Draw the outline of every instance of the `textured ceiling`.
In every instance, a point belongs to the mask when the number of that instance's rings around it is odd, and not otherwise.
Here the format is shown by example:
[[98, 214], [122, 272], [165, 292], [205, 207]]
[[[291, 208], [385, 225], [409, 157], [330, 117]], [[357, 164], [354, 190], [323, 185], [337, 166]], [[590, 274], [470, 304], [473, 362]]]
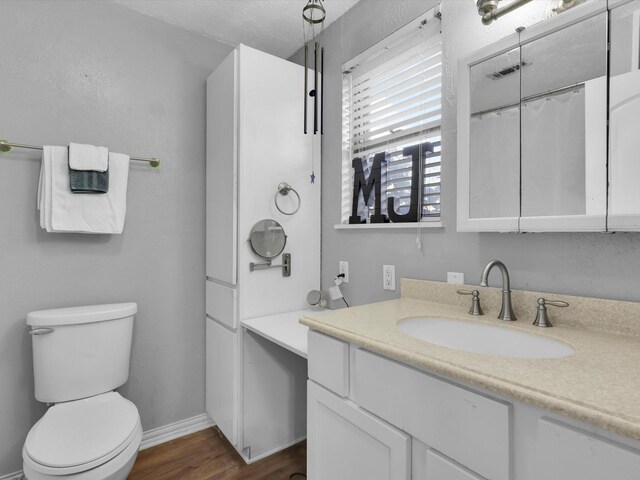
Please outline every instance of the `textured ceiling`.
[[[295, 53], [303, 43], [302, 9], [308, 0], [113, 0], [128, 8], [198, 34], [232, 45], [242, 43], [286, 59]], [[324, 0], [327, 16], [325, 28], [356, 4], [358, 0]]]

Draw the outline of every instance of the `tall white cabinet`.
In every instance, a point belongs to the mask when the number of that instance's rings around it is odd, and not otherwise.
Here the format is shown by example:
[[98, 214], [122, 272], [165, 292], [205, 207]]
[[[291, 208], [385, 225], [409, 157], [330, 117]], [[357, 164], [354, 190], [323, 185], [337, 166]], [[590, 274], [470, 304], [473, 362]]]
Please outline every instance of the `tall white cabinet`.
[[[306, 360], [241, 328], [242, 320], [306, 308], [307, 291], [320, 288], [320, 137], [303, 133], [304, 71], [303, 67], [240, 44], [214, 71], [207, 81], [207, 171], [206, 322], [206, 406], [208, 414], [248, 463], [292, 444], [306, 436]], [[292, 274], [285, 278], [279, 268], [251, 271], [248, 263], [262, 261], [252, 253], [247, 242], [252, 225], [263, 219], [274, 219], [282, 225], [287, 236], [285, 252], [292, 255]], [[295, 215], [287, 216], [278, 211], [273, 200], [280, 182], [289, 183], [300, 195], [300, 209]], [[272, 262], [279, 265], [283, 258], [277, 257]], [[311, 183], [312, 168], [315, 172], [315, 183]]]

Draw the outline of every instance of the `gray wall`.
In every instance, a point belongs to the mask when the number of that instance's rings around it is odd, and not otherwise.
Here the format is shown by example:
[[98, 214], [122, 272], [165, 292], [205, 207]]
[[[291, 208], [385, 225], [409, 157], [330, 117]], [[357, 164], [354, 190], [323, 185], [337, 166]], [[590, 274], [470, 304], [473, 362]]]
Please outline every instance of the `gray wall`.
[[0, 34], [0, 138], [32, 144], [66, 144], [73, 141], [107, 145], [111, 150], [142, 156], [157, 156], [165, 162], [157, 172], [142, 164], [132, 164], [129, 181], [127, 218], [124, 235], [48, 234], [39, 229], [36, 214], [36, 192], [39, 168], [38, 152], [20, 151], [0, 156], [0, 312], [0, 475], [21, 469], [21, 447], [29, 429], [45, 411], [34, 399], [30, 338], [25, 329], [25, 314], [33, 310], [75, 305], [130, 301], [138, 301], [130, 380], [120, 391], [138, 405], [145, 430], [204, 413], [205, 85], [205, 79], [231, 48], [161, 23], [108, 2], [3, 0]]
[[[342, 288], [346, 298], [354, 305], [398, 297], [400, 292], [382, 291], [382, 264], [396, 264], [396, 276], [446, 281], [446, 271], [464, 272], [467, 283], [478, 284], [483, 266], [494, 257], [503, 260], [509, 268], [514, 288], [640, 301], [640, 234], [544, 234], [456, 233], [456, 115], [457, 63], [459, 59], [484, 46], [511, 33], [519, 26], [529, 26], [545, 18], [546, 0], [536, 1], [488, 26], [483, 26], [471, 0], [446, 0], [442, 1], [444, 63], [442, 213], [445, 228], [441, 230], [423, 230], [421, 234], [422, 250], [416, 247], [416, 230], [345, 230], [337, 231], [332, 227], [340, 222], [341, 156], [341, 65], [431, 7], [435, 2], [428, 0], [362, 0], [325, 32], [327, 64], [325, 68], [326, 94], [325, 133], [323, 140], [323, 224], [322, 263], [323, 287], [328, 288], [337, 272], [339, 259], [350, 261], [350, 283]], [[492, 282], [497, 283], [500, 275], [492, 273]], [[301, 62], [299, 51], [291, 60]], [[335, 307], [341, 307], [340, 302], [332, 302]]]

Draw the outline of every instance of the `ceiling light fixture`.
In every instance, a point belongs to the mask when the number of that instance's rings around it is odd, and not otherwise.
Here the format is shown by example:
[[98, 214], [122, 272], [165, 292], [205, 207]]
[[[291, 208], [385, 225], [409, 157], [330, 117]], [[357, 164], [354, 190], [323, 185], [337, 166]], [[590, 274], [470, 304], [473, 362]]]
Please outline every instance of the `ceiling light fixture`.
[[[509, 4], [503, 7], [498, 8], [499, 0], [472, 0], [475, 2], [478, 13], [482, 18], [482, 22], [484, 25], [488, 25], [499, 18], [511, 12], [532, 1], [533, 0], [514, 0]], [[559, 14], [576, 5], [583, 2], [585, 0], [556, 0], [556, 5], [552, 8], [553, 14]]]

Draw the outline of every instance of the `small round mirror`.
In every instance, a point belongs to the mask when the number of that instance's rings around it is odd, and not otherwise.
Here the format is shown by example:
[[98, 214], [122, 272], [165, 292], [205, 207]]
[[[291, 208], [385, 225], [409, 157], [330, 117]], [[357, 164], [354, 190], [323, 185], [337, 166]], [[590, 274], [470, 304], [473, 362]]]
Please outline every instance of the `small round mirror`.
[[252, 250], [256, 255], [266, 259], [271, 259], [281, 254], [285, 247], [286, 243], [286, 236], [283, 228], [276, 220], [266, 219], [258, 222], [252, 227], [249, 238], [249, 243]]

